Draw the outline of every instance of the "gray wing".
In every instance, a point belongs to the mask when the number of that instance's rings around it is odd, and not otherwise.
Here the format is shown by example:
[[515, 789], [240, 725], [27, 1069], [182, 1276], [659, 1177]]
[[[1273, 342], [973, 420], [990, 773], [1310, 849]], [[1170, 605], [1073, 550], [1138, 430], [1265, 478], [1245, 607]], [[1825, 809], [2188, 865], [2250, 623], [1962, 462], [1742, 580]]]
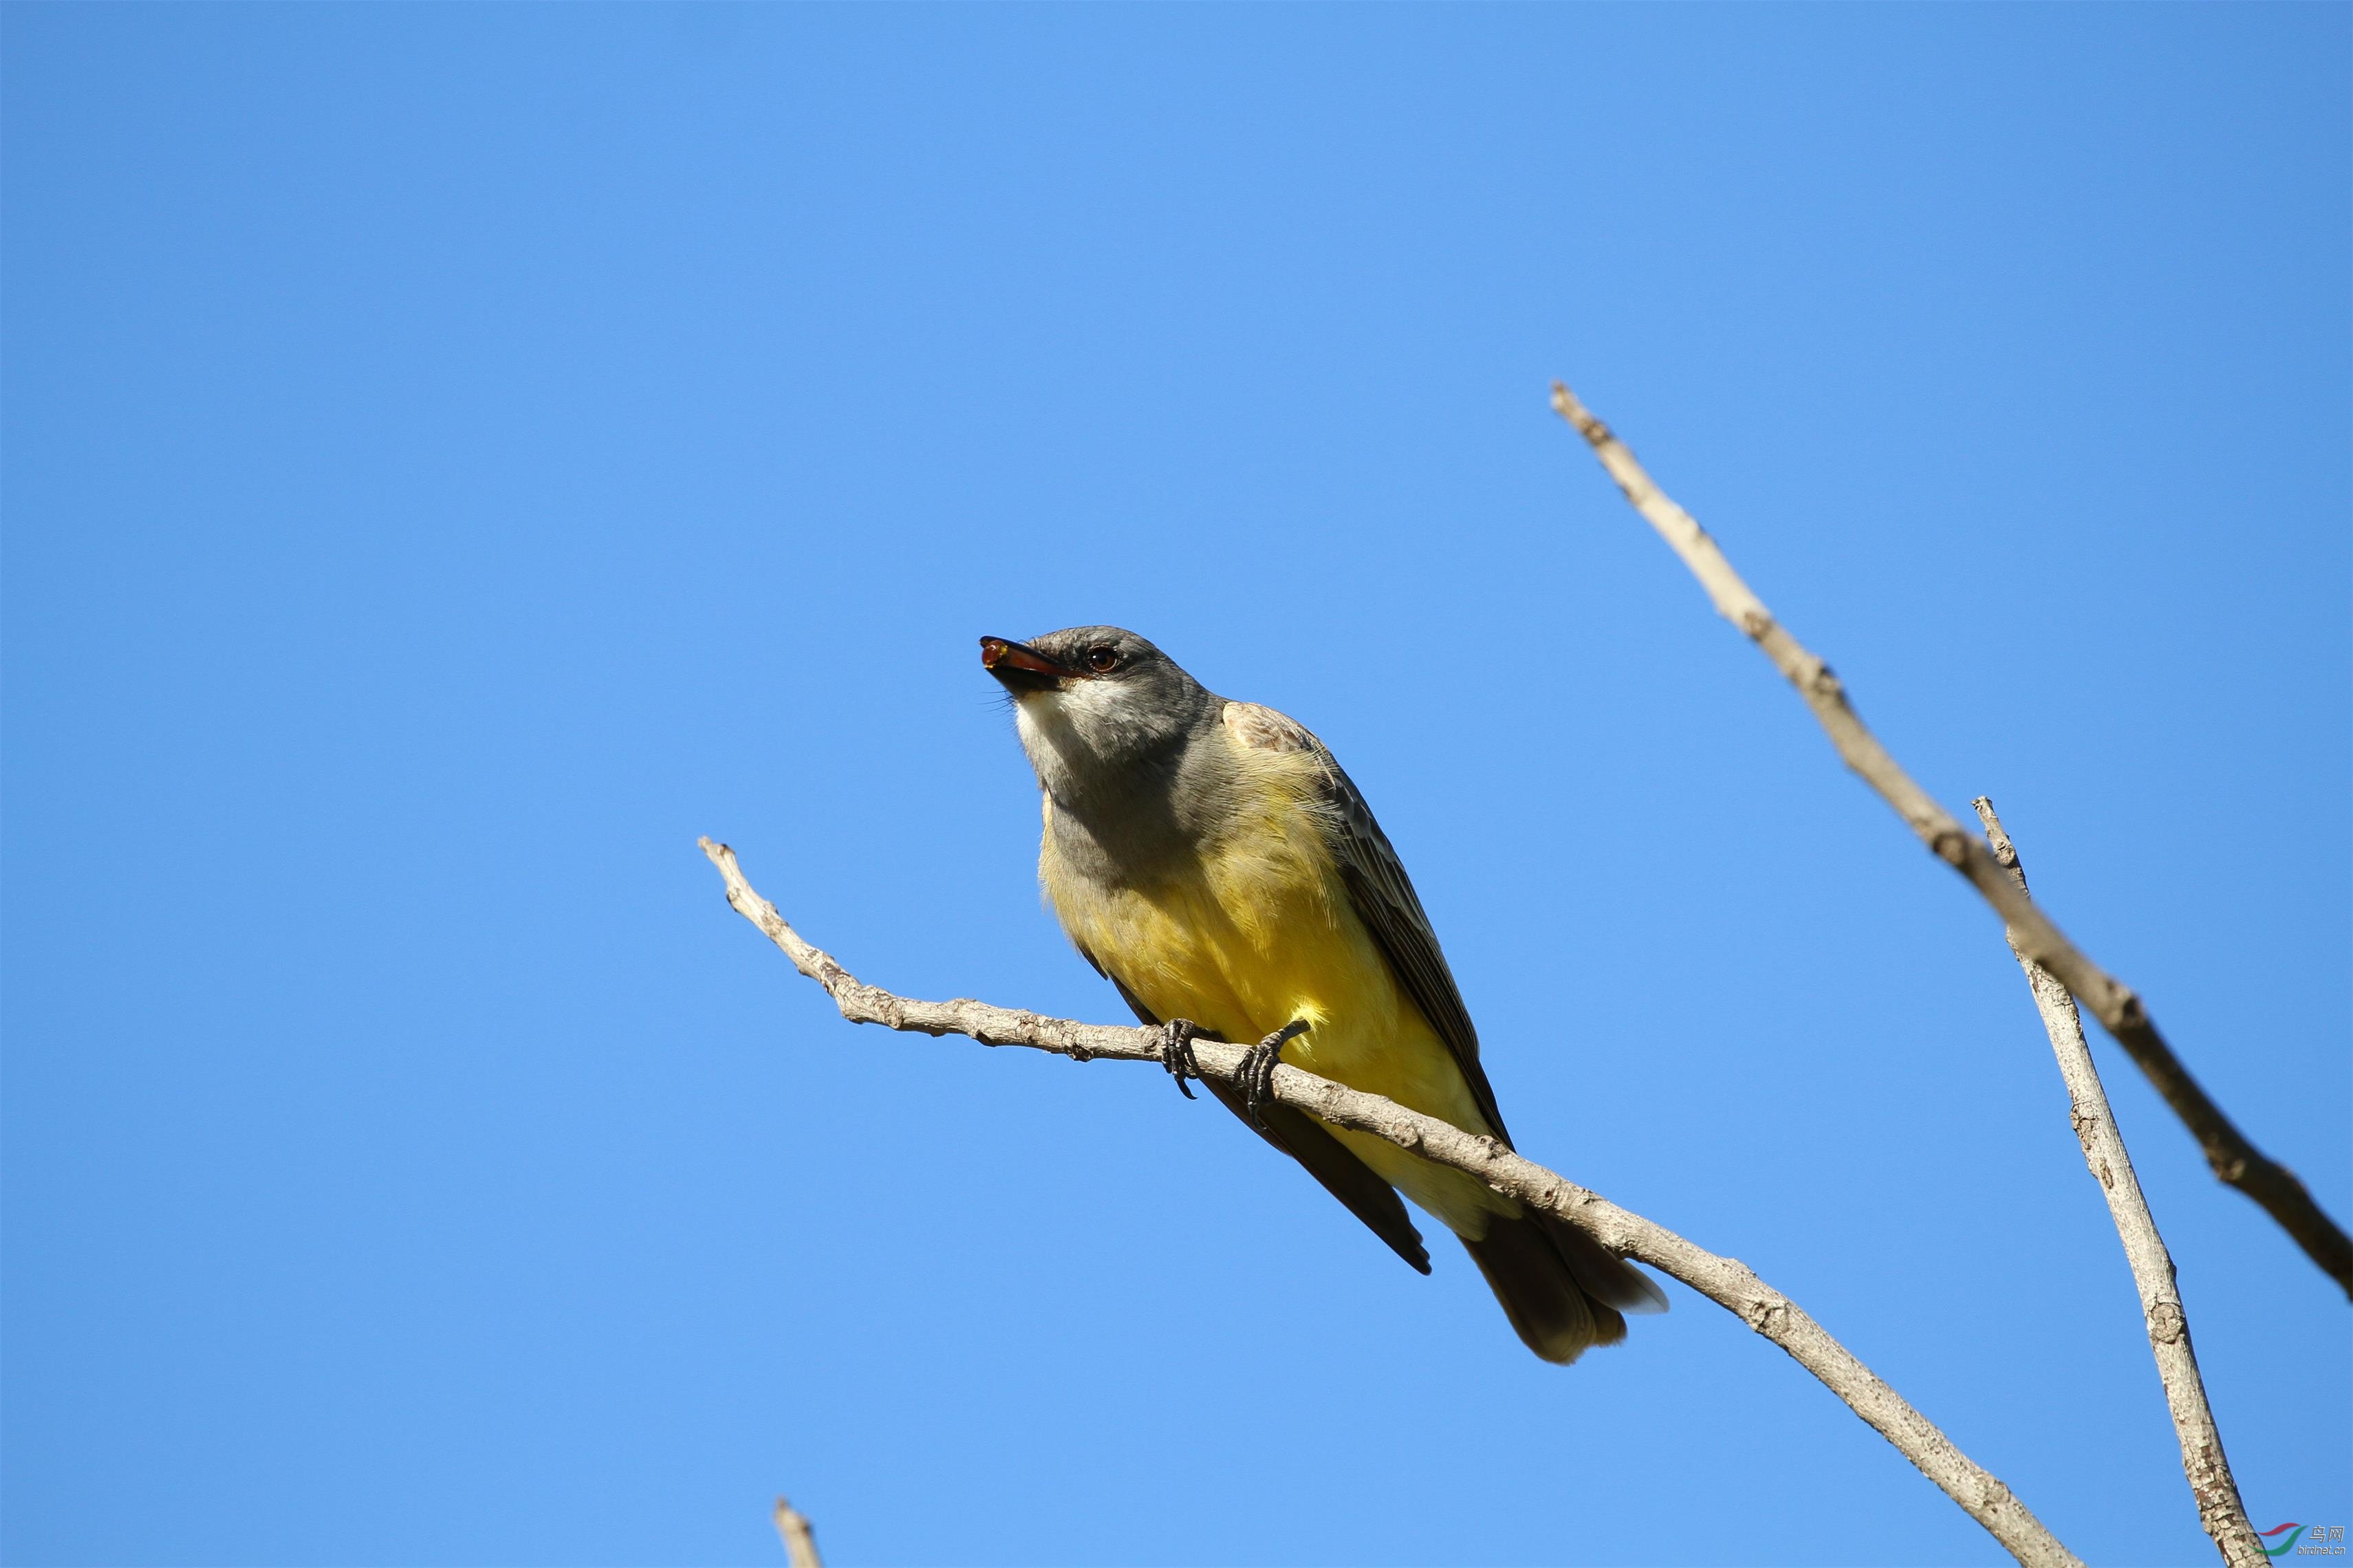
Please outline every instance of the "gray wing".
[[1295, 720], [1257, 704], [1228, 703], [1223, 721], [1245, 746], [1278, 752], [1306, 752], [1320, 763], [1324, 785], [1322, 804], [1326, 838], [1356, 915], [1374, 935], [1398, 980], [1449, 1048], [1490, 1127], [1508, 1146], [1510, 1139], [1480, 1061], [1476, 1032], [1428, 918], [1398, 858], [1362, 795], [1325, 746]]
[[[1327, 837], [1356, 913], [1373, 933], [1406, 990], [1450, 1047], [1482, 1113], [1507, 1148], [1512, 1142], [1479, 1059], [1477, 1035], [1425, 911], [1397, 855], [1361, 795], [1325, 747], [1307, 736], [1327, 775]], [[1646, 1277], [1567, 1222], [1537, 1211], [1527, 1219], [1550, 1238], [1554, 1252], [1584, 1292], [1618, 1311], [1664, 1311], [1666, 1298]], [[1523, 1321], [1514, 1302], [1548, 1295], [1556, 1289], [1547, 1271], [1516, 1296], [1508, 1293], [1531, 1282], [1512, 1275], [1493, 1247], [1466, 1242], [1518, 1327]], [[1608, 1311], [1592, 1342], [1609, 1342], [1624, 1335], [1623, 1320]], [[1489, 1239], [1500, 1242], [1503, 1229], [1495, 1227]], [[1609, 1321], [1617, 1322], [1614, 1335], [1605, 1330]]]
[[1480, 1061], [1476, 1031], [1427, 915], [1397, 854], [1359, 791], [1320, 741], [1314, 745], [1327, 775], [1328, 840], [1356, 913], [1375, 936], [1403, 987], [1451, 1052], [1481, 1111], [1498, 1138], [1510, 1146], [1510, 1137]]

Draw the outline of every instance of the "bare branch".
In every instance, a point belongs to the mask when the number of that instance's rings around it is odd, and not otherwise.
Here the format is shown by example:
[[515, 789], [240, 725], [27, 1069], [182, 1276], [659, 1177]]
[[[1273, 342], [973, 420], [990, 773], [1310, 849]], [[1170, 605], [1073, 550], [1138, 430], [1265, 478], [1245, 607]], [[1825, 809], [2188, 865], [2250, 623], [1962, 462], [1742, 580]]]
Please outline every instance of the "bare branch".
[[1564, 385], [1555, 382], [1552, 405], [1588, 441], [1613, 481], [1698, 579], [1719, 612], [1753, 640], [1803, 697], [1843, 760], [1892, 806], [1931, 850], [1963, 875], [2003, 917], [2013, 947], [2056, 976], [2122, 1046], [2198, 1141], [2217, 1177], [2250, 1196], [2281, 1224], [2316, 1263], [2353, 1299], [2353, 1240], [2316, 1205], [2298, 1177], [2258, 1151], [2211, 1100], [2158, 1034], [2138, 996], [2082, 953], [2010, 878], [1989, 851], [1902, 769], [1856, 715], [1837, 676], [1773, 617], [1696, 521], [1656, 486], [1622, 442]]
[[786, 1552], [790, 1568], [822, 1568], [822, 1562], [814, 1541], [813, 1526], [807, 1517], [793, 1508], [784, 1497], [778, 1497], [774, 1506], [773, 1521]]
[[[2074, 999], [2063, 984], [2011, 943], [2052, 1047], [2071, 1100], [2071, 1118], [2089, 1168], [2102, 1187], [2139, 1294], [2148, 1338], [2179, 1443], [2185, 1472], [2203, 1526], [2231, 1568], [2259, 1568], [2269, 1560], [2246, 1515], [2207, 1399], [2169, 1255], [2147, 1205], [2085, 1040]], [[1973, 801], [1995, 858], [2025, 891], [2025, 873], [1988, 796]]]
[[[1968, 1458], [1949, 1439], [1797, 1306], [1736, 1260], [1718, 1257], [1483, 1137], [1285, 1065], [1272, 1074], [1273, 1097], [1335, 1126], [1377, 1135], [1426, 1159], [1465, 1172], [1507, 1197], [1556, 1214], [1591, 1235], [1612, 1252], [1650, 1264], [1724, 1306], [1792, 1357], [1884, 1437], [2017, 1558], [2033, 1568], [2080, 1568], [2080, 1563], [2000, 1480]], [[934, 1035], [962, 1033], [988, 1045], [1018, 1045], [1073, 1057], [1159, 1062], [1164, 1035], [1156, 1028], [1089, 1025], [959, 999], [943, 1003], [911, 1000], [859, 982], [828, 955], [804, 941], [745, 879], [731, 848], [703, 837], [700, 846], [725, 879], [728, 902], [781, 948], [801, 973], [825, 988], [847, 1020]], [[1229, 1082], [1246, 1055], [1242, 1047], [1202, 1039], [1191, 1048], [1202, 1072]]]

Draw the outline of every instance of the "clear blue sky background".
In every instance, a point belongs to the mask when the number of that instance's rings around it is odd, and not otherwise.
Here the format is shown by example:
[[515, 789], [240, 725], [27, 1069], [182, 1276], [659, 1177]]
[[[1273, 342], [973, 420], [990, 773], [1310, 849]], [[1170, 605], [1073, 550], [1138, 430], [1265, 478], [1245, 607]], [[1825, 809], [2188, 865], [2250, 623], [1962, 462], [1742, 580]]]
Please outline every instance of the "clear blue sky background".
[[[720, 836], [807, 933], [877, 983], [1109, 1020], [1123, 1013], [1039, 907], [1034, 790], [973, 640], [1102, 619], [1144, 630], [1218, 689], [1294, 712], [1336, 747], [1400, 846], [1447, 943], [1525, 1150], [1788, 1289], [2096, 1563], [2205, 1563], [2123, 1265], [2022, 984], [1986, 910], [1861, 787], [1544, 406], [1547, 378], [1569, 377], [1703, 520], [1946, 804], [1992, 792], [2061, 920], [2149, 1002], [2217, 1097], [2348, 1220], [2348, 10], [2297, 7], [751, 9], [10, 5], [5, 14], [5, 1554], [18, 1564], [775, 1563], [771, 1496], [807, 1507], [838, 1563], [1989, 1563], [1992, 1542], [1782, 1354], [1694, 1295], [1568, 1372], [1529, 1358], [1451, 1244], [1420, 1279], [1226, 1115], [1145, 1070], [851, 1029], [726, 907], [693, 838]], [[2352, 1521], [2348, 1304], [2182, 1134], [2105, 1039], [2098, 1049], [2179, 1271], [2228, 1447], [2257, 1523]]]

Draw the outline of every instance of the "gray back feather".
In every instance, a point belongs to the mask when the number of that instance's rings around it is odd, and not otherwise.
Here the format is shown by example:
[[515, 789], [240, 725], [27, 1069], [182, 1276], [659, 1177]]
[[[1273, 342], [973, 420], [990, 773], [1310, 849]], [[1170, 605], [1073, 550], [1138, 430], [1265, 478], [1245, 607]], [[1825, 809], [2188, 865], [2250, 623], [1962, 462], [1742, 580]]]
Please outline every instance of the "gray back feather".
[[1360, 793], [1326, 746], [1302, 727], [1298, 731], [1323, 766], [1326, 785], [1324, 809], [1326, 838], [1356, 915], [1374, 935], [1398, 980], [1452, 1054], [1481, 1111], [1497, 1137], [1509, 1146], [1511, 1141], [1480, 1059], [1476, 1031], [1429, 919], [1398, 855]]

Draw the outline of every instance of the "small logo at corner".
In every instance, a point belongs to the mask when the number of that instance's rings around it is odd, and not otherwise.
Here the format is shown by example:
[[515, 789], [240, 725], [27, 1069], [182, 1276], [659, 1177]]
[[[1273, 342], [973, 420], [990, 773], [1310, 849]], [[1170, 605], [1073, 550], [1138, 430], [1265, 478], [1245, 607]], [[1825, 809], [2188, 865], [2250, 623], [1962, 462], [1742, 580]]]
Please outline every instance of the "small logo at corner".
[[2265, 1543], [2263, 1548], [2267, 1557], [2278, 1559], [2294, 1551], [2296, 1555], [2340, 1555], [2346, 1553], [2344, 1526], [2306, 1526], [2295, 1521], [2290, 1521], [2258, 1533]]

